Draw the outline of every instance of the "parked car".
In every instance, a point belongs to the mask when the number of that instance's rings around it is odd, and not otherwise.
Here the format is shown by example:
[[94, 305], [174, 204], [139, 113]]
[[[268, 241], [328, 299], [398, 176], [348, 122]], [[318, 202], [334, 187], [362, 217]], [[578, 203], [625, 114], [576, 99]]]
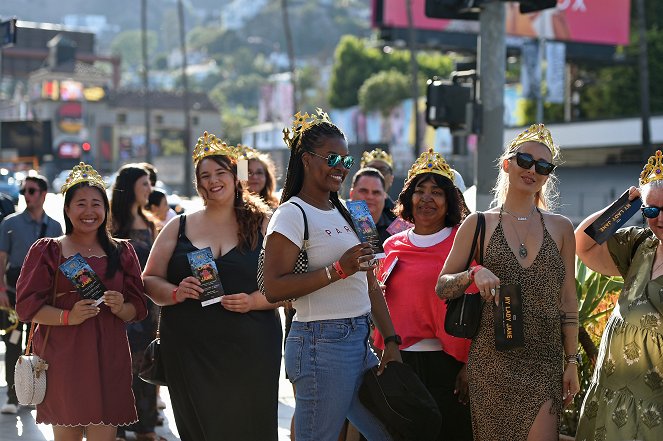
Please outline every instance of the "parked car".
[[18, 204], [20, 188], [20, 182], [17, 180], [12, 172], [5, 168], [0, 168], [0, 192], [1, 192], [9, 196], [13, 200], [14, 206]]

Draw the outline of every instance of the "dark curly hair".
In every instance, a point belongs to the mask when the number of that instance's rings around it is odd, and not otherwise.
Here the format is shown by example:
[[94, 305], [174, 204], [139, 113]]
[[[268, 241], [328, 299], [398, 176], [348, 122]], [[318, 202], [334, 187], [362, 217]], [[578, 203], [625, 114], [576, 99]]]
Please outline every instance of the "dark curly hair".
[[[239, 245], [238, 250], [242, 252], [256, 248], [258, 244], [263, 221], [271, 212], [269, 206], [257, 195], [251, 194], [248, 190], [243, 188], [241, 183], [237, 178], [237, 165], [236, 161], [224, 155], [214, 155], [203, 158], [212, 160], [232, 174], [235, 184], [234, 210], [239, 228], [238, 233]], [[199, 185], [199, 162], [195, 169], [195, 185], [198, 193], [203, 199], [205, 206], [207, 198], [206, 190]]]
[[396, 205], [392, 211], [397, 215], [409, 222], [414, 223], [412, 201], [412, 197], [417, 186], [427, 181], [431, 181], [444, 191], [447, 208], [447, 213], [445, 217], [445, 227], [452, 227], [458, 225], [468, 216], [470, 212], [460, 191], [449, 178], [443, 176], [436, 173], [422, 173], [407, 181], [403, 189], [399, 195]]

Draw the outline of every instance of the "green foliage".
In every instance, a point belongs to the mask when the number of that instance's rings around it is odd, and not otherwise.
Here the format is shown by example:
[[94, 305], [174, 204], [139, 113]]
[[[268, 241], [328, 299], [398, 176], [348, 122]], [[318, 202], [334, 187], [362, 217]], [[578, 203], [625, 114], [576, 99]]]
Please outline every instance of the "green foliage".
[[[123, 67], [124, 66], [134, 70], [138, 70], [142, 64], [142, 55], [141, 30], [131, 30], [122, 32], [116, 36], [111, 45], [111, 52], [115, 55], [121, 55]], [[153, 54], [157, 46], [157, 34], [153, 31], [147, 31], [147, 40], [148, 54]]]
[[366, 112], [375, 111], [379, 111], [386, 116], [398, 103], [407, 98], [410, 94], [409, 80], [407, 76], [395, 70], [381, 71], [368, 78], [363, 84], [359, 90], [358, 96], [361, 109]]
[[621, 290], [623, 286], [623, 280], [621, 277], [607, 276], [590, 270], [580, 259], [576, 259], [576, 288], [579, 310], [579, 324], [583, 326], [596, 321], [611, 312], [613, 308], [608, 308], [603, 311], [595, 312], [598, 306], [608, 293], [616, 292]]
[[[518, 101], [517, 113], [520, 120], [524, 121], [525, 125], [537, 122], [536, 119], [536, 101], [531, 99], [523, 99]], [[544, 102], [543, 116], [544, 115], [543, 121], [547, 123], [562, 122], [564, 119], [564, 104], [559, 104]]]
[[246, 108], [242, 106], [235, 106], [232, 108], [221, 109], [221, 122], [223, 139], [229, 144], [234, 145], [242, 142], [242, 129], [255, 123], [257, 116], [257, 111], [253, 108]]

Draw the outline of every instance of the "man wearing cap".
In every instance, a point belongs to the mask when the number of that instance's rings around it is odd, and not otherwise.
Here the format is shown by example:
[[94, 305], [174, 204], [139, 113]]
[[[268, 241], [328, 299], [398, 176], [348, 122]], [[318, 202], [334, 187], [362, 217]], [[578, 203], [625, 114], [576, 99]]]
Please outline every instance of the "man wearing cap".
[[[32, 244], [42, 237], [57, 237], [63, 234], [60, 223], [47, 215], [43, 208], [48, 188], [47, 180], [42, 176], [35, 175], [26, 177], [19, 193], [25, 198], [26, 208], [23, 212], [12, 214], [5, 218], [0, 225], [0, 306], [15, 308], [16, 298], [16, 283], [25, 257]], [[2, 414], [16, 414], [18, 410], [18, 402], [14, 387], [14, 367], [23, 349], [22, 338], [23, 325], [21, 324], [13, 331], [3, 336], [6, 347], [5, 358], [5, 373], [7, 385], [8, 400], [0, 409]]]

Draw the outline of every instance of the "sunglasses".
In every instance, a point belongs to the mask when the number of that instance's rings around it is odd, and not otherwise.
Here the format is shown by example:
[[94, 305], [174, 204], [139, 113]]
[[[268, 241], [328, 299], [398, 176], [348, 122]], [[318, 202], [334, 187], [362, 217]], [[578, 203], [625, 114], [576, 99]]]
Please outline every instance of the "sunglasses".
[[354, 157], [350, 155], [342, 156], [338, 154], [334, 153], [330, 154], [326, 157], [310, 151], [308, 153], [312, 154], [312, 155], [326, 160], [329, 167], [334, 167], [341, 163], [345, 169], [349, 169], [353, 166], [354, 162]]
[[535, 168], [535, 172], [540, 175], [547, 176], [555, 169], [556, 165], [544, 160], [535, 160], [531, 154], [519, 152], [512, 156], [508, 159], [516, 158], [516, 162], [518, 166], [524, 169], [529, 170], [534, 164]]
[[20, 195], [25, 195], [26, 193], [31, 196], [38, 192], [40, 192], [40, 189], [32, 188], [23, 188], [19, 190]]
[[651, 206], [642, 206], [641, 209], [644, 217], [651, 219], [654, 219], [658, 217], [660, 213], [663, 209], [663, 207]]

